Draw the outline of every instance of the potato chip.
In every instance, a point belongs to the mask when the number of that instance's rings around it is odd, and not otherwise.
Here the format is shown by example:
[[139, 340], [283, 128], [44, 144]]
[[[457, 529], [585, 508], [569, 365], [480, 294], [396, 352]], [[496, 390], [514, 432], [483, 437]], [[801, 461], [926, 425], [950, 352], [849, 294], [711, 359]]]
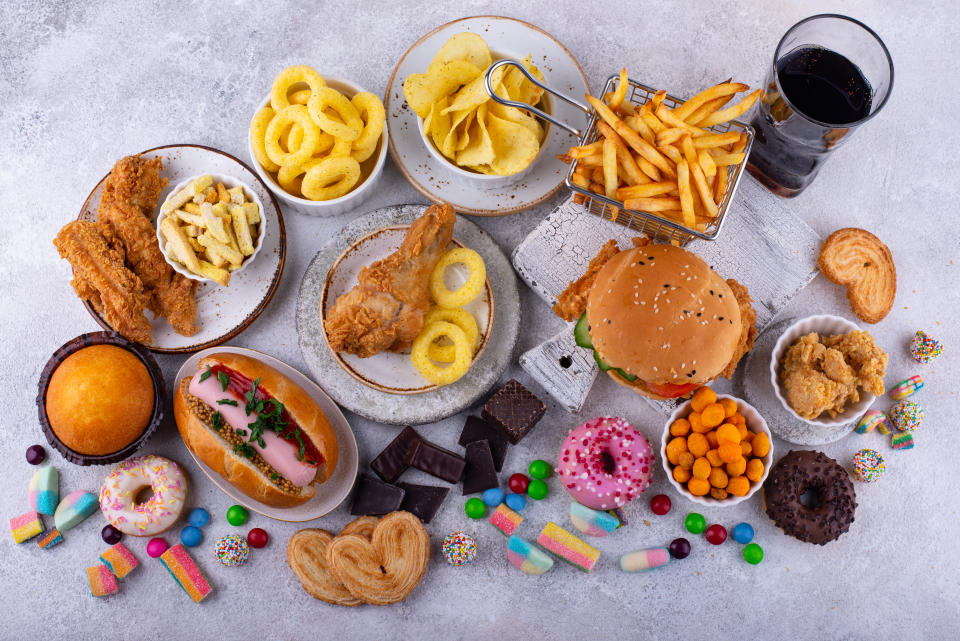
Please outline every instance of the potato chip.
[[492, 64], [492, 59], [488, 46], [480, 36], [469, 32], [462, 32], [451, 37], [440, 49], [434, 57], [428, 68], [428, 73], [438, 68], [447, 62], [455, 60], [465, 60], [480, 69], [484, 70]]
[[486, 126], [488, 111], [487, 105], [481, 105], [478, 109], [471, 129], [472, 133], [470, 137], [469, 144], [456, 154], [456, 163], [462, 166], [487, 165], [493, 162], [495, 154], [492, 142]]
[[[511, 66], [504, 76], [502, 85], [504, 94], [512, 100], [535, 106], [542, 96], [544, 90], [531, 82], [526, 77], [519, 69]], [[532, 64], [529, 53], [523, 60], [522, 64], [534, 77], [543, 83], [544, 77], [541, 71]]]
[[539, 150], [539, 140], [530, 130], [519, 124], [493, 115], [488, 113], [486, 127], [491, 139], [495, 154], [494, 160], [488, 165], [494, 174], [505, 176], [517, 173], [527, 168], [536, 157]]
[[432, 71], [422, 74], [412, 74], [404, 80], [404, 94], [408, 103], [417, 115], [424, 118], [428, 115], [431, 107], [437, 100], [449, 96], [458, 90], [461, 86], [471, 82], [482, 74], [482, 70], [476, 66], [464, 60], [451, 60], [440, 65]]
[[[447, 112], [461, 111], [477, 107], [489, 101], [490, 98], [486, 90], [484, 74], [472, 81], [454, 94], [451, 104], [446, 109]], [[495, 87], [501, 80], [504, 75], [505, 67], [499, 67], [493, 73], [491, 81]]]
[[[439, 148], [442, 154], [448, 158], [453, 159], [459, 147], [466, 146], [469, 142], [468, 130], [476, 114], [476, 107], [451, 114], [451, 128]], [[467, 140], [462, 143], [460, 142], [465, 138]]]
[[524, 111], [516, 108], [503, 105], [494, 101], [491, 101], [487, 104], [489, 112], [501, 118], [515, 122], [527, 128], [540, 140], [543, 134], [542, 127], [535, 117]]

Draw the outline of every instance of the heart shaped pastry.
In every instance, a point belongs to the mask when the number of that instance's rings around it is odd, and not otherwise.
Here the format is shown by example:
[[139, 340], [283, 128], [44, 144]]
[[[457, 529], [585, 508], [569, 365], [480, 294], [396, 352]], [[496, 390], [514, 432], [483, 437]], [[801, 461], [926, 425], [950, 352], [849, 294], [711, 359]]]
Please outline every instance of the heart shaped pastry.
[[826, 239], [821, 247], [818, 259], [818, 267], [829, 280], [847, 287], [847, 296], [853, 311], [863, 322], [876, 323], [884, 318], [893, 306], [896, 290], [896, 269], [890, 250], [881, 240], [868, 231], [857, 228], [843, 228], [834, 232]]
[[340, 535], [326, 546], [326, 565], [330, 574], [342, 584], [353, 595], [367, 603], [381, 605], [396, 603], [407, 597], [423, 577], [429, 561], [430, 551], [429, 536], [418, 518], [407, 512], [399, 511], [384, 516], [375, 527], [370, 540], [356, 534]]

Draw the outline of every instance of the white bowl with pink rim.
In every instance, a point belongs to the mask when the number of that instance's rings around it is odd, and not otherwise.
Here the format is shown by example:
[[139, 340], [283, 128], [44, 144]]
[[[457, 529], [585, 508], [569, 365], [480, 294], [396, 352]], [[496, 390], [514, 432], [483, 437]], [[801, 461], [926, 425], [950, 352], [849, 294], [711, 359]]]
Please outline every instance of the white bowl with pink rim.
[[729, 494], [727, 498], [721, 500], [708, 496], [696, 496], [692, 494], [674, 478], [672, 466], [666, 455], [666, 445], [673, 437], [670, 432], [670, 427], [675, 420], [688, 416], [692, 410], [692, 399], [685, 402], [678, 406], [670, 416], [665, 425], [662, 436], [660, 451], [661, 461], [668, 480], [681, 496], [695, 503], [709, 507], [727, 507], [738, 504], [748, 499], [756, 493], [762, 486], [770, 472], [773, 459], [773, 438], [767, 423], [755, 408], [743, 400], [729, 395], [717, 395], [717, 400], [730, 399], [736, 402], [740, 413], [745, 418], [748, 430], [757, 433], [764, 432], [770, 441], [770, 448], [768, 452], [761, 460], [764, 465], [764, 473], [758, 482], [751, 481], [750, 492], [740, 497]]

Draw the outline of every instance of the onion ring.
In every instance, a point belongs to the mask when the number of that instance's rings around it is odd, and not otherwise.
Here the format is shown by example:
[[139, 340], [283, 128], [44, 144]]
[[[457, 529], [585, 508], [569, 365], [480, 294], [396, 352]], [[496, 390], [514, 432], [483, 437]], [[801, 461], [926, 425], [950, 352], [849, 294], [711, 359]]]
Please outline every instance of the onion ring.
[[304, 135], [304, 128], [298, 123], [294, 122], [286, 131], [280, 138], [281, 146], [284, 150], [291, 153], [299, 150], [302, 146]]
[[[476, 298], [484, 288], [486, 277], [484, 261], [478, 253], [468, 248], [455, 248], [444, 253], [432, 273], [430, 280], [430, 289], [433, 300], [442, 307], [453, 309], [462, 307]], [[451, 291], [446, 286], [443, 279], [446, 268], [457, 263], [462, 263], [469, 269], [470, 275], [465, 283], [455, 291]]]
[[358, 148], [352, 148], [349, 155], [361, 163], [370, 158], [378, 148], [379, 139], [374, 139], [373, 144], [366, 148], [356, 149]]
[[358, 162], [347, 155], [346, 157], [327, 157], [307, 171], [301, 186], [301, 191], [306, 198], [313, 200], [330, 200], [344, 195], [350, 191], [358, 181], [360, 177], [360, 167]]
[[306, 105], [313, 92], [311, 89], [300, 89], [289, 94], [288, 99], [290, 104], [297, 104]]
[[297, 83], [304, 83], [309, 86], [312, 94], [316, 94], [321, 89], [327, 87], [324, 79], [311, 67], [304, 65], [298, 65], [286, 68], [277, 75], [272, 85], [270, 101], [273, 109], [278, 113], [291, 105], [288, 95], [290, 88]]
[[301, 186], [295, 181], [298, 177], [304, 174], [313, 167], [322, 162], [323, 158], [310, 158], [302, 163], [294, 164], [286, 164], [281, 166], [277, 174], [277, 181], [283, 189], [296, 194], [302, 193]]
[[[467, 339], [472, 357], [479, 338], [479, 331], [477, 323], [472, 314], [463, 309], [449, 309], [435, 306], [424, 316], [424, 326], [428, 326], [437, 321], [444, 321], [452, 323], [463, 330]], [[428, 355], [433, 361], [448, 363], [455, 361], [455, 345], [441, 345], [434, 342], [429, 345]]]
[[265, 107], [256, 114], [251, 122], [250, 129], [250, 136], [251, 144], [257, 161], [267, 172], [275, 172], [279, 170], [280, 166], [271, 160], [265, 148], [265, 139], [268, 126], [275, 116], [275, 111], [270, 107]]
[[[312, 119], [322, 130], [338, 138], [343, 138], [350, 141], [356, 140], [363, 131], [364, 125], [356, 108], [343, 94], [329, 87], [324, 87], [313, 93], [307, 104], [307, 108]], [[324, 109], [330, 109], [338, 115], [340, 120], [335, 119], [326, 113]]]
[[[446, 385], [454, 382], [466, 374], [470, 367], [472, 360], [471, 349], [468, 343], [466, 335], [463, 330], [451, 323], [444, 321], [437, 321], [425, 327], [415, 339], [412, 345], [411, 357], [413, 365], [427, 380], [436, 385]], [[453, 341], [455, 350], [455, 360], [451, 365], [442, 368], [433, 363], [428, 356], [429, 347], [439, 336], [446, 336]]]
[[[268, 157], [276, 164], [281, 166], [285, 164], [300, 164], [314, 154], [319, 144], [321, 131], [310, 118], [306, 108], [301, 105], [290, 105], [280, 112], [271, 120], [266, 129], [264, 144]], [[287, 126], [295, 123], [299, 123], [305, 132], [301, 146], [295, 151], [287, 152], [282, 149], [279, 142], [280, 137]]]
[[333, 137], [334, 142], [328, 156], [333, 157], [345, 157], [352, 156], [352, 145], [351, 141], [338, 137]]
[[362, 132], [353, 142], [353, 150], [363, 150], [375, 146], [382, 133], [385, 122], [385, 109], [378, 96], [369, 92], [362, 92], [357, 94], [351, 99], [351, 103], [356, 109], [364, 124]]

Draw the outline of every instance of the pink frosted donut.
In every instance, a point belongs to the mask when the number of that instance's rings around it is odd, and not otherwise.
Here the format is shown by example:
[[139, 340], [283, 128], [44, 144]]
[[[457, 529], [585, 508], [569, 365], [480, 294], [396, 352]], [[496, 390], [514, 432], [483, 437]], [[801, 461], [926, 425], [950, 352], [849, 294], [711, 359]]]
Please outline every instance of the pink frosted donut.
[[634, 499], [651, 483], [654, 455], [650, 442], [637, 429], [622, 419], [613, 417], [600, 417], [584, 423], [570, 431], [561, 448], [556, 471], [568, 492], [578, 502], [595, 510], [607, 510], [622, 506]]

